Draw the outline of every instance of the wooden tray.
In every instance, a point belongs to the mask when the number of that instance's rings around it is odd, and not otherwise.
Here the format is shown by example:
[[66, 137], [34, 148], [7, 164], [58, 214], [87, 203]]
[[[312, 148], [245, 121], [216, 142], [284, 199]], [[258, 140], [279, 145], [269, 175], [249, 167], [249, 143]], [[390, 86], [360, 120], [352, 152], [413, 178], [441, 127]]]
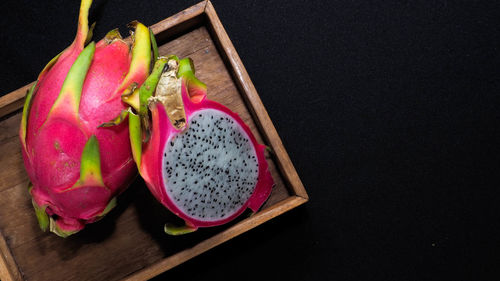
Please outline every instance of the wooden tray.
[[251, 216], [243, 216], [228, 225], [206, 229], [201, 229], [194, 233], [178, 237], [172, 237], [163, 233], [163, 224], [172, 216], [151, 196], [140, 177], [119, 199], [119, 206], [102, 220], [86, 227], [83, 231], [66, 239], [62, 239], [50, 233], [44, 233], [39, 229], [27, 190], [28, 179], [23, 165], [18, 135], [22, 106], [28, 85], [0, 98], [0, 235], [0, 280], [142, 280], [153, 277], [186, 261], [307, 201], [307, 194], [259, 97], [243, 65], [221, 23], [210, 1], [204, 1], [158, 23], [151, 27], [157, 38], [161, 55], [175, 54], [181, 57], [190, 57], [194, 60], [198, 77], [208, 85], [208, 96], [237, 112], [250, 127], [259, 141], [271, 147], [273, 153], [267, 156], [271, 172], [276, 184], [269, 199], [258, 213]]

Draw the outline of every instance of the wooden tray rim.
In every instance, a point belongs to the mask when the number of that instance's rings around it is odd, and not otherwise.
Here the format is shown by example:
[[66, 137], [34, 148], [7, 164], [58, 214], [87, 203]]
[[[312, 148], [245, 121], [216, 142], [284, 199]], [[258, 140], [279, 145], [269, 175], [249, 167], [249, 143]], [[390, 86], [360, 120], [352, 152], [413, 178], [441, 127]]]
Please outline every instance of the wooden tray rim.
[[[308, 201], [308, 196], [302, 183], [263, 104], [243, 64], [223, 26], [210, 0], [205, 0], [159, 22], [149, 27], [156, 34], [180, 26], [186, 22], [201, 18], [206, 20], [206, 24], [217, 47], [240, 92], [244, 98], [261, 133], [273, 152], [276, 163], [287, 186], [293, 195], [267, 208], [223, 231], [199, 243], [192, 247], [165, 258], [143, 269], [126, 276], [122, 280], [146, 280], [162, 273], [261, 224], [294, 208]], [[0, 231], [0, 278], [5, 281], [16, 280], [23, 280], [14, 258], [2, 233]], [[26, 92], [33, 82], [0, 98], [0, 119], [23, 107]]]

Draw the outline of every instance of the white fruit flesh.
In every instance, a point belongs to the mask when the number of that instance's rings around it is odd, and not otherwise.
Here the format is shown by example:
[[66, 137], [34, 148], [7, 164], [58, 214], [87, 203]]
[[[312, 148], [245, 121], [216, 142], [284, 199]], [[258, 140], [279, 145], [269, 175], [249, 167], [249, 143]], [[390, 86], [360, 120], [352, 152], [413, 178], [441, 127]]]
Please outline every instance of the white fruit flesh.
[[258, 178], [258, 162], [255, 149], [249, 137], [236, 120], [224, 112], [213, 109], [204, 109], [195, 112], [189, 116], [187, 129], [169, 139], [163, 152], [162, 171], [167, 194], [180, 210], [190, 217], [204, 221], [216, 221], [229, 217], [240, 209], [248, 200], [254, 191]]

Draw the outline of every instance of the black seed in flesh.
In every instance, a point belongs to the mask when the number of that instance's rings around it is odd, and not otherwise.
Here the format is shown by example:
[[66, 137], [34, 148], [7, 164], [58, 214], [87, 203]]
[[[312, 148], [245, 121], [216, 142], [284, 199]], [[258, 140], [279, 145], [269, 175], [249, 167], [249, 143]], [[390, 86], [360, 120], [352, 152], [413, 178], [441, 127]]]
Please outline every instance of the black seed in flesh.
[[177, 207], [190, 217], [205, 221], [216, 221], [230, 216], [240, 209], [252, 194], [258, 179], [258, 164], [255, 150], [247, 134], [232, 117], [223, 112], [213, 109], [203, 109], [191, 115], [185, 131], [168, 140], [169, 145], [165, 146], [163, 161], [163, 176], [168, 186], [165, 189], [173, 202], [177, 202]]

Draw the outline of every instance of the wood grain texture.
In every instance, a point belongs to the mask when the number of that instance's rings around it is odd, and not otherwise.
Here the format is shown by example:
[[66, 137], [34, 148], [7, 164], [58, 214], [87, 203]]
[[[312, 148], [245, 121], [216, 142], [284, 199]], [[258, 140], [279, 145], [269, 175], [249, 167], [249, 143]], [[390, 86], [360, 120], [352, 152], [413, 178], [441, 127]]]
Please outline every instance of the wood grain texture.
[[4, 236], [0, 234], [0, 254], [1, 252], [0, 259], [0, 276], [1, 280], [6, 281], [13, 281], [22, 280], [22, 278], [7, 243], [4, 238]]
[[[204, 1], [153, 26], [153, 30], [158, 36], [159, 50], [161, 55], [175, 54], [181, 57], [190, 56], [194, 61], [198, 77], [208, 85], [208, 97], [223, 104], [240, 115], [255, 135], [258, 141], [272, 147], [274, 154], [266, 155], [270, 171], [276, 183], [269, 199], [259, 212], [249, 217], [244, 215], [227, 225], [200, 230], [194, 233], [179, 237], [166, 236], [163, 232], [163, 223], [176, 219], [150, 194], [142, 180], [138, 178], [127, 191], [118, 198], [119, 205], [102, 220], [88, 226], [81, 232], [66, 239], [62, 239], [52, 234], [40, 232], [31, 204], [31, 200], [26, 188], [28, 180], [22, 161], [18, 133], [21, 111], [8, 115], [0, 120], [0, 166], [5, 168], [0, 170], [0, 246], [2, 254], [0, 261], [0, 280], [119, 280], [143, 280], [157, 275], [307, 201], [307, 197], [292, 165], [270, 120], [245, 70], [217, 18], [210, 2]], [[19, 110], [21, 106], [15, 105], [24, 99], [24, 93], [29, 85], [3, 97], [3, 104], [0, 109]]]
[[21, 108], [24, 104], [24, 98], [27, 93], [27, 92], [34, 82], [33, 82], [29, 84], [8, 94], [1, 97], [0, 98], [0, 118]]
[[170, 36], [175, 36], [192, 27], [198, 24], [200, 24], [203, 19], [207, 2], [206, 0], [197, 4], [159, 22], [150, 27], [153, 32], [159, 41], [166, 40]]

